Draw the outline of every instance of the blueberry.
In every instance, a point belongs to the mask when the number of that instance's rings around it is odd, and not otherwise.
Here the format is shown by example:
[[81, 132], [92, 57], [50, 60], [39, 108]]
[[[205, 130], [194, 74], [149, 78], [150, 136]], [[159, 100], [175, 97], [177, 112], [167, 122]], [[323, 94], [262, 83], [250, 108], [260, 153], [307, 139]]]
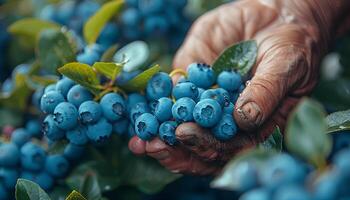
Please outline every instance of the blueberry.
[[39, 121], [34, 119], [32, 120], [31, 120], [27, 122], [25, 127], [28, 133], [33, 137], [41, 137], [42, 133], [41, 132], [41, 125]]
[[156, 36], [163, 35], [167, 33], [169, 29], [169, 25], [167, 20], [162, 16], [157, 15], [155, 16], [151, 16], [146, 18], [144, 24], [144, 30], [146, 34], [153, 37]]
[[11, 136], [11, 142], [12, 142], [20, 147], [22, 146], [31, 139], [31, 135], [30, 133], [25, 130], [27, 129], [19, 128], [21, 129], [17, 129], [14, 131], [13, 132]]
[[67, 174], [68, 171], [70, 166], [69, 167], [69, 163], [64, 156], [56, 154], [57, 155], [51, 155], [47, 157], [45, 164], [45, 169], [51, 176], [56, 177], [62, 177]]
[[67, 99], [69, 103], [71, 103], [77, 107], [78, 108], [84, 102], [89, 100], [93, 100], [93, 95], [86, 89], [83, 86], [79, 85], [74, 85], [69, 91], [67, 95]]
[[206, 89], [210, 88], [211, 86], [215, 84], [216, 77], [215, 76], [214, 72], [210, 66], [206, 64], [198, 63], [193, 63], [189, 65], [187, 69], [188, 77], [189, 81], [193, 83], [198, 87], [200, 87]]
[[143, 102], [141, 103], [147, 103], [147, 101], [145, 97], [145, 96], [142, 95], [137, 93], [132, 93], [130, 94], [129, 94], [127, 99], [126, 102], [127, 110], [130, 111], [131, 111], [131, 109], [135, 104]]
[[56, 7], [53, 5], [46, 5], [41, 11], [39, 15], [40, 18], [44, 20], [52, 21], [56, 21], [56, 12], [57, 14]]
[[65, 97], [67, 97], [67, 95], [69, 91], [75, 84], [75, 82], [68, 78], [65, 77], [63, 78], [56, 83], [56, 87], [55, 90], [59, 92]]
[[172, 145], [176, 144], [177, 141], [176, 138], [175, 132], [178, 124], [174, 121], [166, 121], [161, 124], [159, 128], [159, 135], [160, 139], [167, 143], [167, 144]]
[[21, 163], [23, 168], [27, 170], [36, 171], [37, 171], [41, 170], [45, 163], [46, 155], [44, 150], [39, 146], [31, 142], [28, 142], [22, 147], [20, 151], [21, 153]]
[[134, 41], [141, 38], [143, 31], [142, 27], [138, 26], [124, 26], [122, 30], [123, 37], [124, 37], [129, 41]]
[[125, 0], [126, 5], [130, 7], [138, 7], [138, 0]]
[[136, 119], [135, 124], [135, 131], [138, 137], [143, 140], [146, 141], [150, 140], [157, 135], [159, 126], [159, 123], [156, 117], [153, 115], [149, 113], [144, 113]]
[[130, 115], [129, 117], [132, 124], [134, 124], [137, 118], [141, 115], [145, 113], [150, 113], [151, 111], [148, 105], [149, 104], [143, 103], [138, 103], [136, 104], [131, 108]]
[[126, 83], [134, 78], [141, 73], [141, 70], [135, 70], [137, 71], [127, 72], [124, 71], [119, 74], [116, 80], [116, 82], [120, 85], [126, 84]]
[[313, 187], [313, 192], [315, 199], [320, 200], [328, 200], [339, 199], [340, 194], [339, 196], [340, 189], [343, 184], [343, 179], [342, 175], [339, 171], [335, 170], [331, 170], [327, 172], [322, 174], [315, 182], [314, 186]]
[[128, 131], [128, 137], [130, 138], [136, 135], [136, 130], [135, 132], [134, 124], [130, 123], [129, 122]]
[[172, 112], [173, 116], [177, 121], [182, 122], [186, 122], [193, 121], [193, 111], [196, 104], [193, 100], [187, 97], [185, 97], [177, 100], [174, 104], [172, 108]]
[[181, 99], [179, 98], [187, 97], [192, 99], [195, 100], [197, 99], [199, 92], [197, 86], [190, 82], [183, 82], [185, 83], [180, 83], [175, 86], [172, 92], [172, 94], [176, 100]]
[[66, 136], [70, 143], [77, 145], [84, 145], [88, 143], [87, 130], [88, 129], [84, 126], [80, 125], [74, 129], [66, 132]]
[[98, 38], [97, 42], [103, 46], [108, 47], [117, 42], [118, 41], [119, 27], [114, 23], [107, 23], [100, 34], [99, 38]]
[[96, 43], [92, 43], [94, 44], [91, 44], [87, 46], [85, 46], [84, 51], [85, 52], [86, 52], [90, 51], [95, 52], [100, 56], [102, 56], [103, 52], [104, 54], [104, 49], [102, 45]]
[[96, 144], [102, 144], [107, 141], [107, 139], [111, 136], [112, 132], [112, 126], [105, 118], [101, 118], [96, 124], [90, 125], [88, 126], [87, 131], [87, 135], [90, 140]]
[[78, 123], [78, 111], [74, 105], [70, 103], [66, 102], [63, 102], [58, 105], [57, 106], [54, 111], [54, 119], [56, 126], [63, 130], [70, 130], [76, 127]]
[[62, 139], [64, 136], [64, 131], [59, 128], [54, 120], [54, 119], [53, 115], [49, 115], [44, 119], [43, 124], [43, 133], [46, 137], [52, 141], [56, 141]]
[[100, 103], [104, 115], [108, 120], [113, 122], [118, 120], [122, 118], [126, 112], [126, 108], [125, 103], [123, 99], [119, 94], [114, 93], [110, 93], [105, 95], [104, 95], [101, 100]]
[[160, 98], [157, 102], [156, 108], [154, 113], [158, 120], [158, 121], [162, 122], [170, 120], [172, 117], [172, 110], [173, 102], [170, 98], [164, 97], [162, 98]]
[[279, 154], [269, 159], [265, 164], [264, 170], [261, 170], [261, 181], [263, 185], [269, 188], [274, 189], [282, 185], [292, 183], [299, 183], [303, 181], [305, 177], [305, 171], [303, 167], [299, 164], [299, 162], [289, 155], [287, 154]]
[[15, 188], [16, 183], [19, 176], [19, 174], [17, 170], [12, 168], [0, 168], [0, 178], [6, 188], [12, 190]]
[[230, 102], [229, 106], [224, 107], [223, 109], [223, 113], [231, 115], [233, 115], [234, 109], [234, 104]]
[[8, 192], [5, 187], [1, 182], [0, 185], [0, 199], [4, 199], [5, 200], [9, 198], [9, 196]]
[[232, 92], [234, 93], [230, 93], [230, 102], [235, 104], [236, 103], [238, 99], [240, 94], [236, 92]]
[[350, 178], [350, 170], [349, 172], [350, 166], [350, 148], [346, 148], [348, 149], [344, 149], [338, 152], [337, 153], [334, 157], [333, 160], [333, 162], [337, 169], [345, 176], [349, 178]]
[[145, 15], [149, 15], [157, 13], [162, 11], [165, 7], [165, 1], [163, 0], [139, 0], [139, 2], [138, 6], [141, 13]]
[[86, 0], [79, 4], [76, 11], [76, 16], [77, 16], [83, 19], [83, 21], [85, 21], [89, 19], [100, 7], [100, 6], [97, 2], [90, 0]]
[[189, 81], [186, 77], [182, 76], [178, 79], [177, 84], [178, 84], [186, 82], [190, 82]]
[[168, 97], [171, 95], [172, 87], [172, 81], [169, 75], [165, 73], [161, 72], [156, 74], [148, 81], [148, 83], [146, 89], [146, 95], [148, 99], [153, 100], [157, 100], [162, 97]]
[[127, 135], [129, 124], [129, 123], [128, 119], [124, 118], [114, 123], [113, 124], [113, 132], [118, 134], [119, 135]]
[[167, 0], [171, 6], [172, 6], [179, 9], [184, 9], [184, 8], [187, 4], [187, 0]]
[[229, 178], [232, 180], [236, 180], [230, 185], [227, 187], [231, 187], [238, 191], [243, 192], [250, 190], [258, 186], [259, 181], [258, 178], [258, 167], [255, 162], [253, 162], [245, 160], [246, 161], [243, 161], [237, 162], [235, 166], [230, 172]]
[[237, 91], [240, 87], [242, 83], [242, 81], [241, 76], [237, 73], [233, 71], [224, 71], [220, 73], [217, 80], [219, 87], [231, 92], [233, 91]]
[[64, 152], [64, 154], [63, 154], [68, 160], [73, 161], [79, 160], [83, 154], [85, 150], [85, 148], [86, 147], [77, 145], [70, 143], [65, 147]]
[[218, 88], [214, 90], [220, 95], [218, 96], [222, 97], [220, 98], [222, 101], [221, 103], [219, 102], [222, 106], [222, 107], [226, 107], [229, 106], [230, 102], [230, 95], [225, 89], [221, 88]]
[[225, 90], [217, 89], [209, 89], [205, 91], [204, 91], [201, 96], [201, 100], [208, 99], [213, 99], [217, 101], [222, 107], [229, 106], [230, 100], [229, 102], [228, 93], [225, 92]]
[[235, 122], [234, 121], [232, 114], [224, 114], [221, 118], [219, 122], [213, 127], [212, 132], [215, 137], [216, 138], [220, 140], [224, 141], [228, 140], [232, 138], [236, 135], [237, 131], [237, 126]]
[[278, 189], [274, 195], [274, 198], [272, 199], [279, 200], [309, 200], [313, 199], [311, 196], [302, 186], [298, 185], [285, 185]]
[[39, 88], [37, 89], [36, 89], [32, 96], [32, 103], [36, 108], [40, 109], [41, 101], [41, 99], [44, 93], [44, 89], [43, 88]]
[[154, 101], [150, 101], [148, 104], [152, 114], [154, 114], [158, 103], [158, 101], [152, 100]]
[[84, 52], [77, 55], [77, 60], [79, 63], [83, 63], [91, 66], [96, 62], [98, 62], [100, 58], [99, 53], [94, 51], [86, 51], [88, 52]]
[[0, 145], [0, 166], [3, 167], [14, 167], [19, 163], [20, 157], [20, 152], [18, 146], [13, 143], [4, 143]]
[[101, 105], [94, 101], [86, 101], [80, 105], [79, 110], [79, 116], [81, 121], [86, 124], [96, 123], [101, 117], [102, 115], [102, 110]]
[[202, 88], [198, 88], [198, 95], [196, 99], [196, 102], [199, 102], [201, 97], [201, 96], [205, 90]]
[[56, 84], [51, 84], [47, 86], [46, 86], [44, 90], [44, 93], [47, 93], [51, 91], [56, 91]]
[[58, 9], [56, 13], [56, 18], [59, 23], [65, 25], [69, 24], [68, 23], [75, 13], [75, 8], [76, 10], [75, 4], [76, 3], [72, 1], [68, 1], [63, 3], [58, 7]]
[[128, 8], [122, 13], [121, 18], [121, 23], [127, 26], [137, 26], [139, 23], [141, 19], [141, 16], [137, 9], [133, 8]]
[[222, 109], [219, 103], [216, 101], [212, 99], [203, 99], [196, 104], [193, 111], [193, 117], [197, 124], [198, 124], [203, 127], [209, 128], [215, 126], [219, 121], [222, 115]]
[[268, 190], [261, 188], [263, 189], [257, 189], [251, 190], [243, 194], [239, 199], [240, 200], [271, 200], [271, 195], [268, 191]]
[[20, 176], [24, 179], [37, 183], [42, 189], [46, 190], [46, 191], [51, 189], [54, 185], [54, 180], [48, 173], [43, 171], [44, 172], [39, 172], [39, 173], [27, 171], [23, 171]]
[[57, 105], [65, 101], [64, 97], [59, 92], [55, 91], [50, 91], [46, 93], [42, 96], [40, 103], [41, 103], [41, 110], [46, 114], [52, 114]]

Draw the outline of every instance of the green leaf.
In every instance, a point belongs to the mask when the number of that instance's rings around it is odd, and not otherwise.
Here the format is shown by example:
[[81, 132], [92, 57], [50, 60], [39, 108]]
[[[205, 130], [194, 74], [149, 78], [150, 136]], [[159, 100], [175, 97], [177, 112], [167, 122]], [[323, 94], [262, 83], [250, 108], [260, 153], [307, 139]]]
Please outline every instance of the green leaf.
[[321, 105], [311, 99], [305, 98], [301, 102], [297, 107], [295, 111], [291, 114], [287, 124], [286, 133], [286, 144], [289, 151], [301, 157], [320, 168], [324, 167], [326, 158], [331, 150], [332, 143], [329, 135], [326, 134], [327, 129], [327, 125], [325, 119], [325, 113]]
[[124, 85], [121, 86], [124, 90], [132, 92], [140, 91], [144, 90], [148, 82], [154, 75], [160, 71], [160, 66], [158, 65], [154, 65], [154, 66], [146, 70], [138, 75], [134, 78], [129, 81]]
[[259, 147], [267, 150], [271, 150], [272, 149], [277, 151], [280, 152], [282, 151], [283, 143], [283, 137], [281, 132], [278, 126], [277, 126], [271, 135], [263, 142], [259, 144]]
[[121, 0], [113, 0], [113, 1], [106, 3], [88, 20], [84, 26], [83, 31], [84, 36], [85, 40], [88, 44], [92, 44], [95, 43], [99, 35], [103, 29], [106, 23], [116, 14], [120, 11], [122, 6], [124, 2]]
[[226, 190], [239, 191], [242, 187], [241, 183], [240, 172], [241, 166], [246, 165], [249, 163], [257, 168], [257, 170], [261, 169], [266, 160], [276, 154], [278, 152], [272, 151], [267, 151], [263, 149], [252, 149], [242, 153], [237, 156], [228, 163], [223, 170], [221, 174], [212, 181], [211, 186], [215, 188], [225, 189]]
[[99, 185], [97, 179], [96, 175], [92, 173], [87, 173], [85, 177], [84, 176], [84, 180], [81, 185], [79, 190], [87, 199], [92, 200], [99, 200], [102, 196], [101, 190]]
[[86, 200], [86, 198], [84, 197], [78, 192], [74, 190], [75, 191], [72, 191], [66, 199], [67, 200]]
[[59, 72], [63, 75], [71, 79], [81, 85], [85, 87], [95, 94], [95, 95], [99, 93], [99, 89], [100, 87], [96, 72], [89, 65], [75, 62], [71, 63], [69, 63], [58, 69]]
[[33, 75], [28, 78], [33, 82], [42, 86], [46, 86], [57, 82], [59, 77], [50, 75], [38, 76], [40, 75]]
[[115, 80], [116, 76], [121, 72], [123, 65], [115, 63], [100, 62], [96, 62], [93, 66], [93, 68], [97, 70], [98, 72], [102, 74], [108, 78], [112, 80]]
[[22, 36], [23, 36], [32, 41], [35, 41], [38, 37], [40, 33], [44, 30], [50, 29], [54, 29], [58, 30], [60, 27], [58, 24], [51, 22], [33, 18], [26, 18], [17, 21], [10, 25], [8, 29], [9, 32], [15, 35]]
[[217, 75], [221, 72], [225, 70], [236, 70], [243, 76], [247, 74], [254, 65], [256, 61], [258, 48], [256, 41], [252, 40], [248, 40], [234, 45], [228, 48], [222, 52], [220, 56], [216, 59], [213, 65], [213, 69]]
[[326, 120], [328, 127], [328, 128], [327, 132], [329, 133], [341, 131], [350, 130], [350, 110], [345, 110], [347, 111], [341, 111], [333, 113], [327, 116]]
[[50, 200], [49, 196], [47, 195], [43, 189], [41, 189], [39, 185], [33, 182], [23, 179], [18, 179], [17, 181], [15, 195], [17, 200]]
[[108, 48], [104, 53], [101, 58], [101, 62], [111, 62], [113, 61], [113, 57], [114, 55], [117, 51], [119, 47], [119, 45], [115, 44], [117, 45], [114, 45]]
[[54, 30], [50, 29], [42, 32], [40, 35], [37, 47], [37, 56], [40, 62], [43, 67], [53, 74], [57, 73], [57, 69], [65, 64], [75, 61], [76, 57], [75, 49], [64, 33], [59, 30]]

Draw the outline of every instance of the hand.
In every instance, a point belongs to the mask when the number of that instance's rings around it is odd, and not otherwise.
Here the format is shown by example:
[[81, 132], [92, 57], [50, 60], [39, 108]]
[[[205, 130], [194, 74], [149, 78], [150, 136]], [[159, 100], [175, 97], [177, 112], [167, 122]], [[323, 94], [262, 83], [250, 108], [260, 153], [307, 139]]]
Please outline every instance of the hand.
[[298, 102], [300, 98], [308, 94], [317, 83], [319, 61], [327, 51], [336, 27], [333, 22], [337, 21], [342, 9], [349, 8], [348, 0], [307, 0], [303, 1], [265, 0], [242, 0], [222, 6], [204, 15], [197, 20], [188, 34], [187, 38], [174, 59], [174, 66], [184, 68], [189, 64], [195, 62], [202, 62], [211, 64], [224, 49], [231, 45], [240, 41], [252, 39], [256, 40], [259, 46], [257, 61], [252, 71], [252, 78], [235, 105], [234, 118], [242, 131], [229, 142], [221, 142], [212, 137], [208, 130], [202, 128], [193, 123], [182, 124], [177, 128], [176, 133], [177, 138], [180, 142], [180, 146], [170, 147], [157, 138], [149, 142], [144, 142], [135, 137], [130, 140], [129, 147], [135, 154], [146, 154], [156, 159], [166, 167], [174, 172], [197, 174], [199, 175], [216, 174], [229, 159], [242, 150], [253, 146], [262, 141], [271, 134], [274, 128], [278, 125], [283, 131], [288, 115]]

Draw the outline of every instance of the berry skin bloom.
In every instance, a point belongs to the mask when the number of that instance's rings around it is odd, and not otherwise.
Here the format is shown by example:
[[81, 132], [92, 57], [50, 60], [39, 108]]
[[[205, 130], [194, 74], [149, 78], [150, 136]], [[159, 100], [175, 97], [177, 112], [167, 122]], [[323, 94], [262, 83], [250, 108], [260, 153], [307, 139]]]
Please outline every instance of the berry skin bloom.
[[102, 110], [101, 105], [94, 101], [86, 101], [80, 105], [79, 110], [79, 117], [82, 122], [86, 124], [92, 124], [97, 122], [102, 116]]
[[83, 145], [87, 144], [89, 140], [88, 141], [87, 132], [87, 127], [82, 125], [79, 126], [72, 130], [70, 130], [66, 132], [66, 136], [70, 143], [77, 145]]
[[123, 99], [119, 94], [113, 93], [108, 93], [101, 98], [100, 104], [102, 108], [103, 114], [106, 119], [112, 122], [114, 122], [122, 118], [124, 115], [126, 111], [126, 108], [125, 103]]
[[192, 99], [195, 100], [197, 99], [199, 93], [198, 88], [196, 85], [190, 82], [184, 82], [182, 83], [178, 83], [173, 89], [172, 94], [176, 100], [179, 100], [180, 98], [187, 97]]
[[150, 113], [151, 111], [148, 105], [149, 104], [143, 103], [137, 103], [137, 104], [133, 106], [130, 112], [130, 116], [129, 117], [132, 124], [135, 124], [136, 119], [141, 115], [145, 113]]
[[41, 97], [40, 103], [40, 107], [42, 111], [46, 114], [51, 114], [53, 113], [56, 106], [60, 103], [65, 101], [65, 100], [62, 94], [56, 91], [50, 91], [46, 93]]
[[83, 86], [79, 85], [74, 85], [69, 91], [67, 95], [67, 100], [70, 104], [71, 103], [77, 107], [75, 108], [79, 108], [80, 105], [84, 102], [89, 100], [93, 100], [93, 95], [86, 89]]
[[112, 126], [105, 118], [101, 118], [96, 124], [90, 125], [88, 126], [87, 131], [87, 135], [90, 140], [94, 143], [100, 145], [98, 144], [102, 144], [108, 140], [112, 133]]
[[157, 103], [155, 108], [155, 112], [154, 113], [158, 120], [158, 121], [162, 122], [170, 120], [172, 117], [172, 110], [173, 103], [171, 99], [170, 98], [162, 97], [164, 98], [160, 98]]
[[21, 149], [20, 151], [21, 153], [21, 164], [24, 169], [34, 171], [40, 171], [43, 167], [45, 163], [46, 155], [44, 149], [37, 145], [31, 142], [27, 142]]
[[45, 169], [51, 176], [59, 178], [62, 177], [67, 174], [68, 171], [70, 167], [69, 163], [65, 157], [61, 155], [55, 154], [57, 155], [51, 155], [47, 157], [45, 164]]
[[242, 83], [242, 81], [241, 76], [237, 73], [233, 71], [224, 71], [220, 73], [217, 80], [219, 87], [224, 89], [230, 92], [237, 91], [240, 87]]
[[160, 139], [170, 145], [173, 145], [177, 143], [175, 132], [178, 125], [177, 122], [173, 121], [166, 121], [161, 124], [159, 128], [159, 135]]
[[159, 126], [159, 123], [156, 117], [153, 115], [149, 113], [144, 113], [136, 119], [135, 124], [135, 131], [138, 137], [143, 140], [146, 141], [150, 140], [157, 135]]
[[53, 115], [47, 115], [43, 122], [43, 133], [46, 137], [52, 141], [57, 141], [63, 138], [64, 136], [64, 131], [59, 128], [54, 120]]
[[174, 118], [179, 122], [188, 122], [193, 121], [193, 111], [196, 104], [193, 100], [187, 97], [183, 97], [185, 98], [181, 98], [175, 102], [172, 108], [172, 113]]
[[4, 143], [0, 145], [0, 166], [3, 167], [15, 167], [18, 163], [20, 159], [20, 152], [18, 146], [13, 143]]
[[194, 108], [193, 115], [194, 119], [199, 125], [203, 127], [210, 128], [216, 125], [219, 121], [222, 115], [222, 109], [219, 103], [216, 101], [212, 99], [204, 99], [200, 101], [199, 101]]
[[171, 94], [172, 89], [173, 85], [172, 81], [169, 75], [165, 73], [161, 72], [156, 74], [149, 80], [149, 81], [146, 87], [146, 95], [149, 100], [157, 100], [160, 98], [165, 97], [169, 97]]
[[198, 87], [205, 89], [207, 89], [214, 85], [216, 80], [216, 76], [215, 76], [214, 72], [210, 66], [205, 64], [199, 63], [193, 63], [189, 65], [187, 69], [188, 76], [188, 80], [193, 83]]
[[66, 98], [69, 91], [75, 84], [75, 82], [70, 79], [66, 77], [63, 78], [56, 83], [56, 88], [55, 88], [57, 92], [59, 92]]
[[65, 131], [70, 130], [76, 127], [78, 123], [78, 113], [77, 109], [73, 104], [66, 102], [62, 102], [55, 108], [54, 113], [54, 120], [57, 127]]
[[215, 137], [216, 138], [220, 140], [225, 141], [230, 139], [233, 138], [234, 134], [235, 136], [237, 132], [237, 126], [235, 122], [234, 121], [232, 114], [224, 114], [220, 120], [214, 128], [213, 126], [212, 132]]
[[215, 100], [223, 107], [229, 106], [230, 100], [229, 93], [223, 89], [219, 88], [217, 89], [209, 89], [203, 92], [200, 99], [202, 100], [207, 99], [211, 99]]

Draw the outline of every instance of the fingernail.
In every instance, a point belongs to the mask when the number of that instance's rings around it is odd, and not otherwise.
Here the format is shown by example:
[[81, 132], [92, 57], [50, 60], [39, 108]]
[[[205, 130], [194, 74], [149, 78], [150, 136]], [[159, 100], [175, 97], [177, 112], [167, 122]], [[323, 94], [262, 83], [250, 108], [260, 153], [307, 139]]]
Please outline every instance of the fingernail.
[[260, 108], [256, 103], [252, 102], [248, 102], [239, 108], [237, 110], [241, 119], [241, 124], [247, 129], [252, 129], [257, 127], [261, 125], [262, 121], [263, 115]]

